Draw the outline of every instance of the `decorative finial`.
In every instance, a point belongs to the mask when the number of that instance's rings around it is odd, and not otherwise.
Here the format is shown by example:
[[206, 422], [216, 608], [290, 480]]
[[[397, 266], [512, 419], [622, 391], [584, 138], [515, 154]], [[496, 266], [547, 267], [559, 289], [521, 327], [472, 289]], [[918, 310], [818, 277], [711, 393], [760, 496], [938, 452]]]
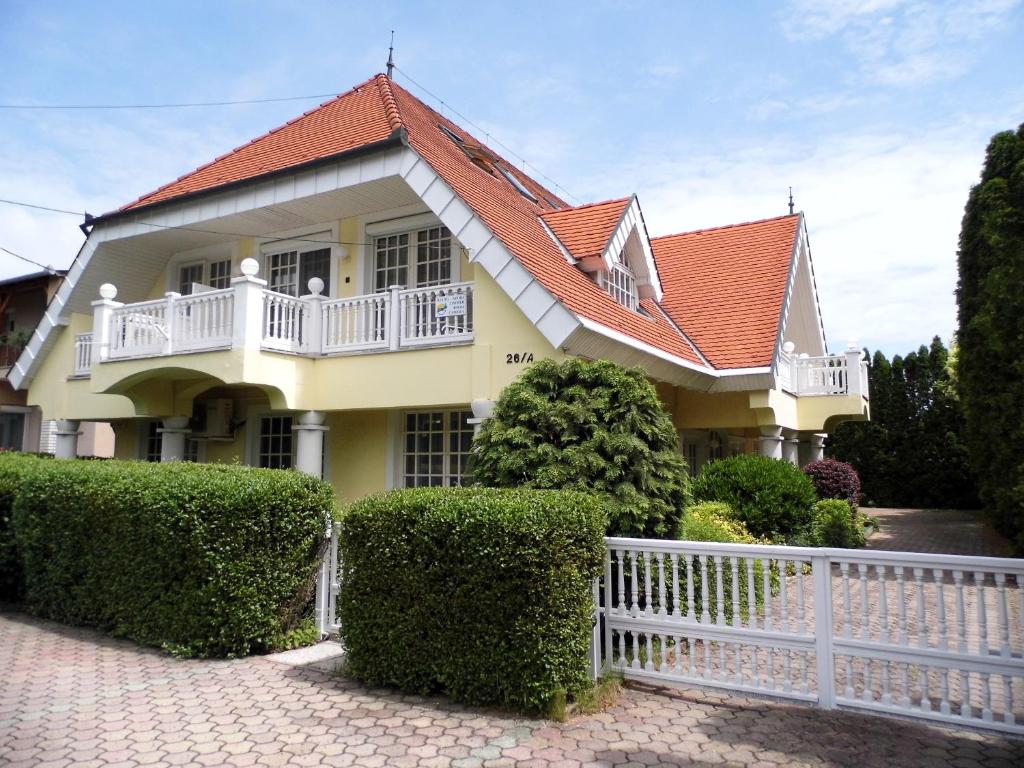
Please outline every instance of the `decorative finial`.
[[789, 213], [791, 216], [794, 212], [794, 203], [792, 191], [792, 187], [789, 187], [789, 199], [788, 203], [789, 209]]
[[389, 46], [389, 55], [387, 63], [387, 76], [389, 80], [392, 79], [393, 75], [394, 64], [393, 59], [393, 51], [394, 29], [391, 32], [391, 42]]

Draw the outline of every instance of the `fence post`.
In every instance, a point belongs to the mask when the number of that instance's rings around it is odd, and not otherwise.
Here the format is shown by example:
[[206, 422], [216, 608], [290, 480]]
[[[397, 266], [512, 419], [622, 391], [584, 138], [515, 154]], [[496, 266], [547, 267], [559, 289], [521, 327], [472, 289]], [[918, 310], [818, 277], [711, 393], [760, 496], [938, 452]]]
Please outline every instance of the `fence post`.
[[831, 566], [831, 560], [826, 550], [812, 556], [812, 575], [814, 602], [818, 704], [819, 708], [830, 709], [835, 708], [835, 681], [833, 635], [833, 612]]
[[334, 533], [334, 527], [332, 523], [328, 523], [325, 539], [327, 543], [326, 550], [321, 560], [316, 586], [315, 609], [315, 619], [319, 633], [322, 638], [330, 634], [333, 620], [329, 610], [332, 578], [332, 554], [335, 550], [333, 545]]
[[590, 645], [588, 653], [591, 679], [596, 681], [600, 675], [601, 669], [601, 635], [602, 631], [601, 624], [600, 591], [600, 577], [592, 580], [592, 595], [594, 603], [593, 623], [590, 638]]

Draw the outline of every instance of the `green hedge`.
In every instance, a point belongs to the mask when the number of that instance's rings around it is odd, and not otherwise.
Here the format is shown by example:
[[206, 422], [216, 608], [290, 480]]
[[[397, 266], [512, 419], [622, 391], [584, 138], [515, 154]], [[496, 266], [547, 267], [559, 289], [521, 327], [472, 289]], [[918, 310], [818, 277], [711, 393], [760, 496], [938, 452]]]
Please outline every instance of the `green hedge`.
[[866, 545], [863, 518], [843, 499], [824, 499], [813, 506], [813, 519], [807, 543], [812, 546], [843, 548], [860, 548]]
[[592, 623], [591, 580], [599, 574], [603, 558], [604, 506], [597, 496], [575, 492], [524, 490], [423, 488], [380, 494], [355, 503], [341, 516], [340, 553], [343, 570], [339, 614], [350, 673], [373, 685], [387, 685], [418, 693], [440, 692], [469, 704], [494, 704], [529, 712], [545, 712], [560, 695], [573, 695], [589, 686], [587, 652]]
[[693, 494], [696, 502], [713, 501], [726, 503], [733, 509], [736, 518], [755, 536], [768, 538], [777, 543], [784, 543], [807, 530], [812, 521], [812, 507], [818, 500], [813, 483], [798, 467], [786, 461], [755, 455], [741, 455], [712, 462], [705, 466], [693, 483]]
[[0, 601], [17, 602], [22, 599], [24, 592], [24, 578], [23, 569], [15, 538], [12, 520], [14, 502], [26, 477], [32, 474], [40, 462], [46, 460], [36, 455], [2, 451], [0, 455]]
[[261, 651], [280, 642], [283, 635], [300, 624], [315, 582], [319, 553], [333, 505], [333, 491], [328, 484], [301, 473], [233, 466], [181, 463], [159, 464], [121, 461], [93, 462], [41, 461], [24, 480], [14, 507], [14, 529], [25, 571], [27, 607], [34, 613], [66, 623], [91, 625], [184, 655], [229, 656]]

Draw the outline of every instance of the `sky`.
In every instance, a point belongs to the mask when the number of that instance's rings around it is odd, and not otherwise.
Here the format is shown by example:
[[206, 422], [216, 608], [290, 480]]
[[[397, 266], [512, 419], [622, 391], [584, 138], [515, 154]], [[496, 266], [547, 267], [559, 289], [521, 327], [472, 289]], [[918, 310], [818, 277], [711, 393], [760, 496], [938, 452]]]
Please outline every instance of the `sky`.
[[[509, 148], [579, 202], [592, 202], [637, 193], [651, 236], [766, 218], [786, 213], [788, 187], [806, 218], [829, 349], [839, 351], [850, 341], [891, 354], [909, 352], [938, 334], [948, 342], [955, 330], [956, 248], [963, 207], [992, 134], [1024, 123], [1024, 0], [922, 2], [911, 0], [784, 0], [773, 2], [413, 2], [117, 2], [91, 3], [0, 0], [0, 105], [125, 105], [262, 99], [342, 93], [385, 67], [390, 31], [395, 30], [396, 81], [476, 134], [452, 109], [474, 122], [499, 153]], [[0, 108], [0, 198], [96, 214], [121, 206], [320, 103], [322, 99], [199, 108], [105, 110]], [[0, 247], [55, 268], [68, 268], [82, 242], [79, 218], [0, 203]], [[0, 279], [39, 269], [0, 250]]]

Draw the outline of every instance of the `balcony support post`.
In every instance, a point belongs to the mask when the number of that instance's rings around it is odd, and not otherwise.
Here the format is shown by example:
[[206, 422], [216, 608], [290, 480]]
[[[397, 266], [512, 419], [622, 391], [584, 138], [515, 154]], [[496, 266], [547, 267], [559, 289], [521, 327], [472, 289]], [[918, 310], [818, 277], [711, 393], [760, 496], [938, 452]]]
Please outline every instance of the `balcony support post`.
[[232, 348], [240, 348], [259, 349], [262, 343], [263, 331], [263, 291], [267, 285], [267, 281], [255, 277], [259, 269], [259, 264], [255, 259], [245, 258], [240, 265], [242, 276], [231, 279], [231, 285], [235, 292], [234, 301]]
[[188, 427], [189, 418], [185, 416], [166, 417], [162, 421], [162, 426], [157, 431], [161, 436], [161, 445], [160, 462], [181, 461], [185, 459], [186, 451], [186, 440], [191, 431]]
[[304, 303], [303, 308], [304, 316], [302, 330], [301, 349], [304, 354], [315, 355], [322, 355], [323, 347], [323, 303], [326, 297], [322, 295], [324, 284], [322, 278], [314, 277], [308, 281], [309, 294], [301, 297]]
[[861, 397], [867, 393], [862, 391], [861, 360], [863, 356], [863, 351], [857, 346], [856, 342], [850, 341], [845, 353], [846, 363], [847, 391], [848, 395]]
[[319, 478], [323, 478], [323, 457], [324, 435], [330, 429], [324, 425], [326, 413], [315, 411], [307, 411], [299, 415], [293, 428], [297, 439], [295, 469]]
[[56, 434], [55, 457], [65, 459], [73, 459], [77, 457], [77, 450], [78, 438], [81, 434], [79, 420], [62, 420], [56, 421]]
[[165, 298], [166, 302], [164, 327], [165, 337], [163, 344], [163, 354], [170, 355], [174, 353], [174, 345], [173, 340], [175, 336], [176, 314], [176, 308], [175, 304], [176, 300], [181, 298], [181, 294], [177, 292], [165, 292]]
[[390, 351], [398, 351], [400, 347], [401, 335], [401, 331], [403, 324], [401, 299], [400, 293], [404, 286], [399, 285], [391, 285], [389, 289], [388, 328], [388, 342]]
[[113, 340], [112, 316], [114, 309], [121, 307], [124, 303], [113, 301], [117, 294], [117, 288], [112, 284], [106, 283], [100, 286], [100, 299], [92, 302], [93, 312], [93, 343], [91, 353], [91, 367], [95, 367], [109, 357], [110, 346]]
[[781, 458], [795, 465], [799, 465], [798, 453], [799, 449], [799, 440], [798, 433], [788, 429], [782, 431]]
[[783, 441], [782, 434], [782, 427], [775, 425], [766, 425], [759, 428], [761, 434], [759, 440], [760, 455], [778, 459], [783, 459], [782, 447]]

